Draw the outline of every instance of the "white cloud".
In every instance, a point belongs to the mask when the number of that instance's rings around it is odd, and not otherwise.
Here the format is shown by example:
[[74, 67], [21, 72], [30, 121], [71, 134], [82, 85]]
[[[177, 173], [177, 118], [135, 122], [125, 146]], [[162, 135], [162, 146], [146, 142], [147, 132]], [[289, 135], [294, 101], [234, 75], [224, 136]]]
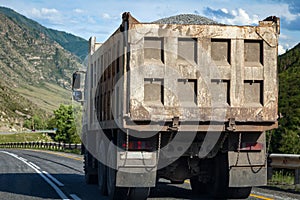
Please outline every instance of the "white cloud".
[[80, 14], [86, 12], [84, 10], [80, 9], [77, 8], [77, 9], [72, 10], [76, 13]]
[[288, 39], [290, 38], [286, 35], [282, 33], [280, 33], [280, 37], [279, 35], [280, 39]]
[[278, 16], [283, 17], [289, 22], [295, 20], [299, 14], [292, 14], [289, 9], [289, 5], [287, 4], [281, 4], [281, 9], [279, 9], [277, 10]]
[[63, 21], [63, 16], [61, 14], [57, 9], [41, 8], [42, 9], [33, 8], [29, 14], [33, 19], [43, 20], [47, 20], [48, 21], [52, 24], [63, 24], [64, 20]]
[[259, 20], [259, 17], [256, 15], [249, 16], [249, 15], [244, 9], [240, 8], [237, 10], [232, 10], [231, 13], [233, 17], [233, 18], [222, 19], [224, 20], [226, 24], [235, 24], [240, 25], [253, 24], [257, 24]]
[[95, 19], [93, 17], [89, 16], [87, 18], [87, 22], [91, 24], [96, 24], [97, 23]]
[[111, 19], [111, 17], [108, 13], [104, 13], [100, 16], [104, 19]]
[[41, 11], [42, 14], [45, 15], [50, 15], [59, 13], [58, 10], [54, 9], [42, 8]]
[[284, 48], [282, 45], [278, 45], [278, 55], [284, 54], [286, 52], [286, 48], [285, 50]]
[[223, 8], [220, 10], [227, 14], [229, 13], [227, 9], [225, 8]]
[[55, 9], [51, 9], [45, 8], [39, 9], [33, 8], [31, 12], [32, 15], [39, 18], [44, 18], [48, 16], [55, 15], [59, 13], [59, 11]]
[[233, 25], [249, 25], [258, 24], [259, 19], [258, 15], [251, 15], [247, 13], [245, 9], [240, 8], [232, 10], [229, 10], [225, 8], [219, 9], [215, 9], [208, 7], [207, 6], [204, 10], [204, 14], [209, 17], [221, 23]]

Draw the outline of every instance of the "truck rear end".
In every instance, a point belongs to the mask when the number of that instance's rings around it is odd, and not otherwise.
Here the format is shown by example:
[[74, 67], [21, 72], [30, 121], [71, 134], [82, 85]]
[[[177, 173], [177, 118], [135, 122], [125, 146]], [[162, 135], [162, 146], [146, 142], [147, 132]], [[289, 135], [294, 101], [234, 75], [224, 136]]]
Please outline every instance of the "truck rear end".
[[156, 23], [140, 23], [128, 16], [128, 46], [130, 47], [127, 98], [128, 103], [124, 127], [139, 134], [156, 132], [160, 134], [160, 158], [158, 168], [158, 176], [166, 178], [176, 183], [181, 182], [189, 178], [195, 191], [199, 190], [199, 185], [208, 186], [215, 197], [246, 197], [250, 192], [252, 186], [258, 186], [267, 184], [266, 169], [266, 155], [267, 151], [265, 131], [270, 130], [277, 127], [278, 80], [277, 75], [277, 52], [279, 29], [279, 18], [271, 17], [259, 22], [258, 26], [231, 26], [219, 24], [179, 24], [170, 18], [167, 25], [163, 20]]
[[103, 194], [108, 193], [111, 199], [121, 199], [125, 196], [134, 199], [146, 199], [149, 193], [148, 187], [154, 187], [158, 178], [165, 178], [174, 183], [182, 183], [189, 178], [194, 193], [199, 194], [209, 192], [214, 198], [247, 198], [253, 186], [265, 185], [267, 181], [266, 170], [266, 157], [267, 151], [265, 131], [270, 130], [277, 127], [278, 82], [277, 75], [277, 55], [279, 28], [279, 18], [270, 17], [262, 21], [256, 26], [233, 26], [221, 24], [193, 15], [181, 15], [148, 23], [141, 23], [128, 13], [123, 13], [122, 24], [104, 44], [95, 43], [95, 38], [91, 38], [88, 70], [86, 74], [83, 139], [86, 147], [85, 176], [97, 175], [99, 186]]

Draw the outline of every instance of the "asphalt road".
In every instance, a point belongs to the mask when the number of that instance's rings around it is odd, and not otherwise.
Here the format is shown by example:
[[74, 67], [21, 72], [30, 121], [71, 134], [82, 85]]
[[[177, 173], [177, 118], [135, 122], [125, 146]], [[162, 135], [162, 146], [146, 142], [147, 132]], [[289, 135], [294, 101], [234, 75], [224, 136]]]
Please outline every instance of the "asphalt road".
[[[55, 152], [27, 150], [0, 150], [0, 200], [11, 200], [62, 199], [105, 200], [109, 198], [100, 195], [96, 185], [89, 185], [85, 184], [82, 163], [82, 156]], [[197, 199], [209, 199], [208, 196], [197, 197], [193, 196], [188, 182], [181, 185], [174, 185], [165, 180], [160, 180], [158, 186], [152, 190], [149, 199], [150, 200]], [[300, 199], [300, 197], [295, 195], [255, 188], [248, 200], [253, 200], [262, 199], [266, 200], [279, 199]]]

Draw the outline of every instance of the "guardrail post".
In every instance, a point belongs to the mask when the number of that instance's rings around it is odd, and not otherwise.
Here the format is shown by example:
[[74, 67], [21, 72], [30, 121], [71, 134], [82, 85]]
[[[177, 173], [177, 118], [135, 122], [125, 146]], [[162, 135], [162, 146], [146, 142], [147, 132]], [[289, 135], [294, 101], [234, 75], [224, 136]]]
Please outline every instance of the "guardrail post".
[[268, 166], [267, 169], [267, 180], [271, 180], [272, 178], [273, 172], [273, 168], [270, 166]]
[[295, 185], [300, 184], [300, 168], [296, 168], [298, 169], [295, 169], [295, 178], [294, 183]]

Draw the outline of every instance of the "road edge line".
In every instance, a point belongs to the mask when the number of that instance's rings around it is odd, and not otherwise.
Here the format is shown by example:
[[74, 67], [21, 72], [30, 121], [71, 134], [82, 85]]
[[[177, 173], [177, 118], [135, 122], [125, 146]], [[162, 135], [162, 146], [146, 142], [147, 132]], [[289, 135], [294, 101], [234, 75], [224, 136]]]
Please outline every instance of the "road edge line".
[[19, 156], [15, 154], [11, 154], [10, 152], [4, 151], [0, 151], [1, 152], [11, 156], [21, 161], [31, 168], [45, 180], [56, 192], [59, 196], [61, 198], [64, 200], [69, 200], [69, 199], [66, 194], [64, 194], [62, 190], [57, 186], [48, 178], [43, 173], [26, 161], [21, 157], [19, 157]]

